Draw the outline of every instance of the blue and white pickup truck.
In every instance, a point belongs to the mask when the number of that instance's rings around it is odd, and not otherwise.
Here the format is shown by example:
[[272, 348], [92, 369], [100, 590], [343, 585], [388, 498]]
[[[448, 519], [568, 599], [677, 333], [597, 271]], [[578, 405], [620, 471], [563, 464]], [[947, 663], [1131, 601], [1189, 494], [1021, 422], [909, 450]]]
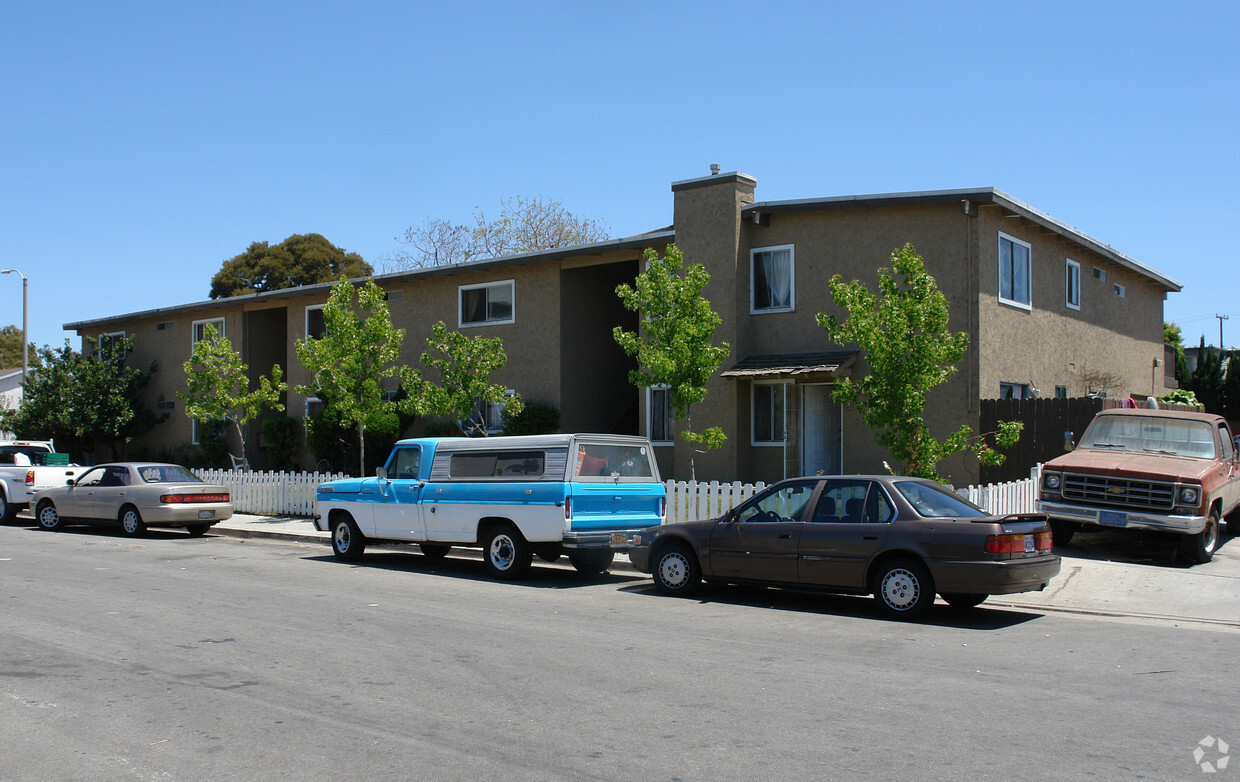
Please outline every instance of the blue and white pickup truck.
[[330, 532], [334, 553], [342, 561], [357, 561], [368, 543], [417, 543], [426, 557], [443, 558], [453, 547], [482, 547], [485, 567], [497, 579], [517, 579], [526, 573], [535, 554], [549, 563], [566, 554], [577, 570], [594, 575], [610, 567], [616, 550], [627, 550], [636, 531], [663, 523], [666, 516], [666, 494], [649, 441], [642, 437], [596, 434], [557, 434], [513, 437], [411, 439], [399, 441], [375, 477], [336, 480], [319, 485], [316, 495], [315, 528]]

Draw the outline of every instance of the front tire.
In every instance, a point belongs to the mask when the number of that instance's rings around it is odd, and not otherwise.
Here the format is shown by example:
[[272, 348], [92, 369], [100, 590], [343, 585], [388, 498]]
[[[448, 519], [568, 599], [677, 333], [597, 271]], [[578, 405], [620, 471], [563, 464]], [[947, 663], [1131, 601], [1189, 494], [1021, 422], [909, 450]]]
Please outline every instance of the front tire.
[[941, 595], [948, 604], [956, 608], [965, 609], [970, 609], [979, 605], [988, 598], [989, 594], [957, 593], [945, 593]]
[[663, 594], [675, 596], [692, 594], [699, 586], [702, 578], [701, 569], [696, 557], [687, 545], [680, 543], [672, 543], [659, 548], [652, 558], [653, 566], [651, 570], [657, 590]]
[[905, 620], [920, 618], [933, 603], [935, 590], [932, 577], [925, 565], [914, 559], [902, 558], [890, 561], [879, 568], [872, 579], [871, 589], [883, 613], [890, 617]]
[[523, 577], [529, 569], [532, 559], [532, 551], [530, 545], [518, 531], [509, 525], [505, 524], [490, 528], [483, 543], [483, 562], [491, 576], [500, 580], [515, 580]]
[[593, 576], [601, 574], [608, 570], [613, 563], [615, 555], [614, 551], [609, 550], [595, 550], [570, 552], [568, 557], [572, 565], [580, 574]]
[[1195, 534], [1181, 536], [1178, 549], [1180, 554], [1184, 559], [1193, 564], [1199, 564], [1211, 561], [1218, 543], [1219, 529], [1219, 515], [1218, 510], [1212, 508], [1202, 531]]
[[361, 559], [365, 549], [366, 541], [353, 519], [346, 516], [332, 521], [331, 536], [333, 552], [337, 559], [347, 562], [355, 562]]
[[121, 511], [119, 520], [123, 534], [129, 537], [139, 537], [145, 534], [147, 528], [136, 508], [132, 506], [125, 506]]
[[51, 501], [45, 501], [39, 504], [36, 514], [37, 519], [41, 528], [50, 531], [59, 531], [64, 529], [64, 521]]

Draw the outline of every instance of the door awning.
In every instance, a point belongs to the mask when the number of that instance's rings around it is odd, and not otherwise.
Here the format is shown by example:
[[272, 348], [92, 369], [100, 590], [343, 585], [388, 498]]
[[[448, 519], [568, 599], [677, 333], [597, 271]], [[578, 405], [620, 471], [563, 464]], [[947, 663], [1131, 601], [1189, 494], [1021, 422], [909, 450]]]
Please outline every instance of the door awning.
[[796, 377], [806, 375], [826, 375], [837, 376], [854, 362], [859, 354], [859, 349], [843, 349], [834, 351], [805, 353], [771, 354], [759, 354], [748, 356], [730, 369], [721, 373], [721, 377], [734, 378], [779, 377]]

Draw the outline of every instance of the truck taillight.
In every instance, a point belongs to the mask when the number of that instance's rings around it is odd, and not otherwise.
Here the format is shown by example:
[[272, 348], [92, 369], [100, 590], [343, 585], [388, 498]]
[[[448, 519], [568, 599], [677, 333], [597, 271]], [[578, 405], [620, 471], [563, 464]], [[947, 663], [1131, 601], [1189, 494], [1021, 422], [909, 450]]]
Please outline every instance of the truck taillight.
[[666, 497], [661, 497], [660, 500], [660, 512], [659, 510], [660, 524], [666, 519]]
[[29, 487], [33, 486], [35, 482], [35, 471], [32, 469], [26, 473], [25, 480], [25, 485]]
[[571, 520], [571, 497], [566, 497], [564, 503], [564, 515], [566, 522]]

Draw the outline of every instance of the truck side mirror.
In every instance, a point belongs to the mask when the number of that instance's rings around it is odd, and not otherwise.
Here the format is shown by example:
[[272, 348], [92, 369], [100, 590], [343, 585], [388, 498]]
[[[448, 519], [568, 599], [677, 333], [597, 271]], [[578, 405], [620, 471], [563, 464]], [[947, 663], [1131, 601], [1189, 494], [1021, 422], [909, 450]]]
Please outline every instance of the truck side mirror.
[[389, 477], [385, 467], [376, 467], [376, 477], [381, 480], [385, 480]]
[[1071, 430], [1064, 432], [1064, 451], [1071, 451], [1075, 449], [1074, 434]]

